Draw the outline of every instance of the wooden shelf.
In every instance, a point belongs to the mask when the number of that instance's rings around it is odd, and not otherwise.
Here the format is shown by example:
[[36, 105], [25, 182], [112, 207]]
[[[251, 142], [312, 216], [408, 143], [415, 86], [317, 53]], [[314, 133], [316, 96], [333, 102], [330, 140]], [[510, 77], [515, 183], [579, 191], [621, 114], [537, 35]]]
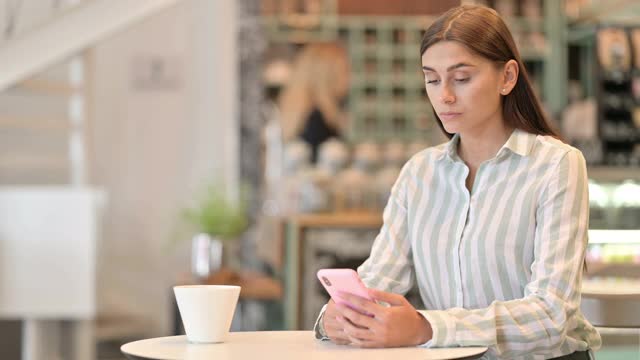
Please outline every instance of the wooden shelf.
[[241, 287], [240, 298], [251, 300], [278, 300], [282, 298], [283, 292], [282, 285], [280, 281], [257, 272], [251, 271], [236, 271], [224, 268], [202, 280], [198, 280], [189, 274], [183, 274], [177, 282], [177, 285], [235, 285]]
[[382, 214], [377, 212], [340, 212], [342, 213], [310, 214], [301, 214], [290, 217], [287, 220], [301, 227], [346, 227], [350, 228], [369, 227], [378, 227], [382, 225]]

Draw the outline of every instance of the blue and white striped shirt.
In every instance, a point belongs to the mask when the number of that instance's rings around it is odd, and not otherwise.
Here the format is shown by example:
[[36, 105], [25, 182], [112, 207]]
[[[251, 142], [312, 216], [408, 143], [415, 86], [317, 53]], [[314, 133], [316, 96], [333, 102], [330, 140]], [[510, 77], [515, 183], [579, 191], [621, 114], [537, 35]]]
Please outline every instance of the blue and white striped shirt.
[[445, 144], [427, 149], [415, 155], [402, 169], [383, 214], [384, 223], [373, 245], [370, 256], [357, 270], [366, 286], [403, 295], [417, 282], [426, 310], [420, 311], [433, 327], [433, 338], [424, 347], [489, 346], [489, 351], [484, 358], [505, 358], [544, 359], [601, 347], [600, 335], [580, 312], [582, 272], [587, 240], [589, 208], [585, 159], [578, 150], [551, 137], [535, 135], [516, 129], [495, 157], [479, 165], [471, 192], [464, 186], [469, 170], [457, 154], [458, 134]]

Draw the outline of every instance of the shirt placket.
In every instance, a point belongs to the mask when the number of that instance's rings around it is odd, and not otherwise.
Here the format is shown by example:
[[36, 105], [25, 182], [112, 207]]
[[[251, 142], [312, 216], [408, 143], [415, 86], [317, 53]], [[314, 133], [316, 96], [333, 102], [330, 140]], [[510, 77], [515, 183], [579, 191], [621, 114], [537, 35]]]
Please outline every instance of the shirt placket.
[[[475, 211], [473, 194], [467, 190], [465, 182], [469, 172], [469, 168], [465, 165], [465, 174], [461, 182], [462, 190], [465, 196], [464, 212], [463, 213], [464, 218], [457, 232], [456, 242], [453, 250], [454, 262], [454, 277], [456, 284], [456, 307], [464, 307], [463, 275], [461, 271], [465, 271], [462, 259], [462, 243], [467, 233], [467, 228], [471, 222], [472, 216], [475, 216]], [[480, 189], [476, 187], [476, 184], [482, 184], [482, 175], [486, 167], [491, 165], [484, 163], [480, 165], [477, 171], [472, 188], [473, 193], [477, 193]]]
[[464, 197], [464, 210], [461, 215], [464, 217], [460, 223], [456, 232], [456, 238], [452, 253], [453, 258], [454, 276], [456, 300], [456, 307], [464, 307], [464, 296], [462, 288], [461, 257], [461, 243], [469, 220], [471, 195], [467, 189], [465, 183], [467, 177], [469, 173], [469, 168], [465, 165], [461, 165], [465, 167], [464, 176], [460, 180], [460, 184]]

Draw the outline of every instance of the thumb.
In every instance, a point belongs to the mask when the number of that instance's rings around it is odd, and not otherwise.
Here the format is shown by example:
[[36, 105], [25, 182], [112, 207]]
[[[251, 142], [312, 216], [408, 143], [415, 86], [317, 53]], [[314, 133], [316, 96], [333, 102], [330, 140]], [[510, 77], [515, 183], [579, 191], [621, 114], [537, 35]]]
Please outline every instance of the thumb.
[[369, 289], [369, 294], [376, 300], [388, 303], [392, 306], [401, 306], [406, 304], [407, 302], [404, 296], [398, 294], [386, 292], [374, 289]]

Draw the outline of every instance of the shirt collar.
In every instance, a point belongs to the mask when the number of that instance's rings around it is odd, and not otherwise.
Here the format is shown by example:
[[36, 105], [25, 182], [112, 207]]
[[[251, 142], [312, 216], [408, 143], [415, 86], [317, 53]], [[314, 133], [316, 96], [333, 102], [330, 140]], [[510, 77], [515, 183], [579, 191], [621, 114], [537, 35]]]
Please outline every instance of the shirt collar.
[[453, 135], [453, 136], [450, 140], [446, 145], [444, 154], [449, 160], [454, 161], [461, 160], [458, 155], [457, 153], [457, 149], [459, 141], [459, 134], [457, 133]]
[[503, 146], [498, 153], [499, 155], [505, 148], [514, 153], [524, 157], [529, 155], [534, 144], [535, 139], [536, 135], [527, 132], [520, 129], [516, 128], [512, 133], [507, 141]]
[[[521, 156], [528, 156], [530, 153], [534, 143], [536, 135], [527, 132], [516, 128], [509, 137], [506, 142], [497, 153], [496, 157], [502, 156], [506, 148], [512, 152]], [[457, 149], [459, 141], [459, 134], [456, 133], [445, 145], [444, 150], [440, 158], [448, 157], [447, 158], [452, 161], [461, 161], [457, 153]]]

